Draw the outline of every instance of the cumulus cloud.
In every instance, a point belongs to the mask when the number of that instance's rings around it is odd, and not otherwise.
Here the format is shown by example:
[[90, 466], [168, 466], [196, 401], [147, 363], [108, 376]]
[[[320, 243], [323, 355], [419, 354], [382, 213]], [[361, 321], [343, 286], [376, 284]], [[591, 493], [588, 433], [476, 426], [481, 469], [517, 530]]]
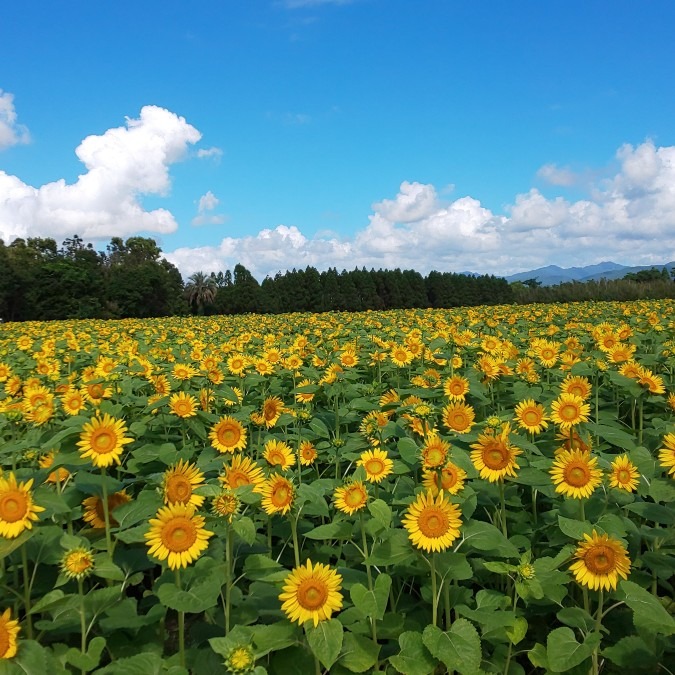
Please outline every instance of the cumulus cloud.
[[563, 167], [559, 167], [554, 164], [544, 164], [537, 172], [537, 176], [546, 182], [552, 185], [568, 187], [574, 185], [577, 180], [577, 176], [569, 168]]
[[209, 191], [201, 196], [198, 202], [198, 215], [191, 221], [193, 226], [208, 225], [216, 225], [223, 224], [226, 219], [224, 215], [208, 213], [214, 210], [221, 201], [210, 191]]
[[196, 153], [197, 158], [202, 159], [213, 159], [217, 161], [221, 159], [223, 154], [223, 150], [215, 146], [205, 149], [198, 149]]
[[14, 95], [0, 89], [0, 150], [19, 144], [24, 144], [30, 142], [30, 135], [26, 126], [18, 123], [18, 119], [14, 104]]
[[18, 178], [0, 171], [0, 237], [10, 240], [18, 236], [49, 236], [60, 238], [76, 233], [88, 239], [103, 239], [113, 236], [126, 236], [140, 232], [170, 233], [177, 229], [177, 222], [167, 209], [144, 210], [140, 200], [141, 195], [167, 195], [171, 186], [169, 167], [184, 158], [190, 145], [198, 142], [202, 135], [183, 118], [165, 109], [154, 106], [144, 106], [138, 119], [126, 119], [126, 126], [109, 129], [101, 135], [90, 135], [74, 151], [86, 169], [72, 185], [62, 179], [37, 188], [24, 183]]

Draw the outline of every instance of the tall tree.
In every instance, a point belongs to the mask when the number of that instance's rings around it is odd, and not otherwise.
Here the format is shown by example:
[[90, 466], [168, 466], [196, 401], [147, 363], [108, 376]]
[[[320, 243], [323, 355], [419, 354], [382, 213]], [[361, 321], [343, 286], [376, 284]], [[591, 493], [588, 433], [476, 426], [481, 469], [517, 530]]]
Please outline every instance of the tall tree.
[[208, 276], [201, 271], [195, 273], [190, 276], [185, 288], [184, 292], [190, 306], [195, 310], [197, 314], [204, 314], [204, 310], [205, 306], [210, 305], [214, 302], [218, 289], [218, 284], [215, 276]]

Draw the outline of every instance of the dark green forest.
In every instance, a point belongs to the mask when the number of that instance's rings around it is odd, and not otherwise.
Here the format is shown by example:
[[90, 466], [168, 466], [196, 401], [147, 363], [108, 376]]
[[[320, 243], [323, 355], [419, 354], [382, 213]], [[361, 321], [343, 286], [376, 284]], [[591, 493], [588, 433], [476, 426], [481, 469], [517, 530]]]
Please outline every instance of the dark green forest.
[[661, 270], [638, 272], [618, 281], [578, 282], [542, 287], [534, 280], [509, 284], [505, 279], [491, 275], [479, 276], [433, 271], [425, 277], [413, 270], [338, 270], [333, 268], [320, 272], [313, 267], [276, 274], [259, 283], [243, 265], [237, 264], [232, 271], [207, 274], [197, 272], [185, 283], [178, 269], [162, 257], [161, 250], [153, 239], [144, 237], [112, 238], [105, 251], [99, 251], [76, 235], [59, 246], [52, 238], [17, 239], [7, 245], [0, 239], [0, 317], [5, 321], [51, 320], [77, 318], [137, 318], [197, 314], [201, 315], [255, 313], [354, 311], [417, 308], [444, 308], [495, 304], [568, 302], [588, 300], [622, 300], [675, 297], [675, 283]]

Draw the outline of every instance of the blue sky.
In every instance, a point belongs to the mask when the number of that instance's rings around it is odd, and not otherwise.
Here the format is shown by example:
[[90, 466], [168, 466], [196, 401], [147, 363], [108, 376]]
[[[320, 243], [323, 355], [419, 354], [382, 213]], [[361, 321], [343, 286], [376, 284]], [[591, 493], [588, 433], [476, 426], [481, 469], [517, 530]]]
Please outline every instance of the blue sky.
[[231, 268], [240, 261], [260, 277], [294, 267], [394, 267], [507, 274], [553, 263], [571, 267], [609, 260], [625, 264], [665, 263], [675, 258], [675, 89], [673, 81], [675, 6], [672, 2], [597, 1], [307, 0], [234, 0], [50, 3], [26, 0], [3, 7], [0, 39], [0, 238], [51, 236], [60, 241], [76, 232], [103, 248], [112, 236], [152, 236], [183, 273]]

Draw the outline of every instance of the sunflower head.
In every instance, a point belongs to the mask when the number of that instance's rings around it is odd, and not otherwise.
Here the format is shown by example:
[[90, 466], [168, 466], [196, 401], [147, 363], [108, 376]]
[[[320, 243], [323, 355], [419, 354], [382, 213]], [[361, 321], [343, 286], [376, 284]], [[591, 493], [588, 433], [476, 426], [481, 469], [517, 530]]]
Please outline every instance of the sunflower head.
[[340, 487], [336, 488], [334, 493], [335, 507], [339, 510], [350, 515], [362, 509], [366, 506], [368, 498], [368, 493], [363, 481], [351, 481]]
[[203, 473], [193, 464], [179, 460], [179, 462], [171, 466], [164, 474], [162, 485], [162, 491], [164, 503], [167, 504], [179, 503], [184, 504], [191, 504], [198, 508], [204, 503], [204, 497], [200, 495], [194, 494], [194, 489], [203, 485], [204, 477]]
[[231, 648], [226, 654], [224, 664], [228, 671], [236, 675], [243, 675], [252, 671], [255, 664], [255, 655], [250, 645], [242, 645]]
[[90, 575], [94, 569], [94, 556], [90, 549], [82, 547], [77, 547], [66, 552], [61, 560], [61, 570], [68, 578], [73, 579], [81, 580]]
[[7, 538], [14, 538], [20, 535], [25, 529], [32, 529], [33, 522], [38, 520], [38, 514], [46, 509], [33, 502], [31, 490], [33, 479], [18, 484], [13, 472], [0, 477], [0, 536]]
[[578, 450], [559, 452], [555, 458], [550, 474], [557, 492], [571, 498], [580, 499], [589, 497], [592, 493], [602, 482], [602, 470], [597, 467], [597, 458]]
[[432, 491], [419, 493], [415, 501], [410, 505], [402, 522], [404, 528], [408, 531], [410, 539], [414, 546], [430, 552], [447, 550], [459, 535], [461, 523], [459, 506], [452, 504], [441, 490], [435, 498]]
[[11, 609], [7, 608], [0, 616], [0, 659], [11, 659], [17, 654], [17, 637], [20, 630], [19, 621], [11, 618]]
[[616, 590], [619, 577], [627, 579], [631, 564], [625, 547], [622, 542], [605, 534], [599, 536], [594, 529], [591, 535], [584, 535], [584, 541], [579, 543], [574, 555], [575, 560], [570, 568], [577, 582], [593, 590]]

